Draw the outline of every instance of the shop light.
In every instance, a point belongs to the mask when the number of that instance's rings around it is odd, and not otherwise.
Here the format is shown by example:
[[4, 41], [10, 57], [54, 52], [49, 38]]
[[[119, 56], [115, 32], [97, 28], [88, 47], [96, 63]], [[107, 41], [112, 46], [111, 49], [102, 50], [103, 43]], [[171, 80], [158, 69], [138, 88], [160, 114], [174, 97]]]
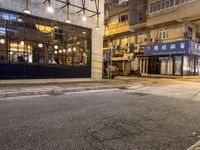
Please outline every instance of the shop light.
[[71, 52], [71, 48], [68, 48], [68, 52]]
[[98, 26], [94, 29], [99, 30], [100, 28]]
[[68, 19], [64, 22], [68, 23], [71, 23], [71, 20]]
[[24, 21], [20, 18], [18, 18], [17, 20], [18, 22], [22, 22]]
[[69, 15], [69, 7], [70, 3], [68, 1], [67, 6], [67, 18], [65, 22], [67, 23], [71, 23], [71, 21]]
[[39, 48], [42, 48], [43, 46], [42, 42], [41, 44], [40, 42], [38, 45]]
[[54, 29], [59, 29], [58, 25], [54, 25]]
[[84, 14], [82, 17], [83, 22], [84, 21], [88, 20], [87, 19], [87, 18]]
[[5, 39], [0, 39], [0, 43], [3, 44], [5, 44]]
[[56, 54], [59, 52], [57, 51], [53, 52]]
[[24, 46], [24, 41], [21, 41], [20, 44], [22, 46]]
[[54, 8], [50, 6], [48, 6], [46, 10], [48, 10], [46, 11], [52, 14], [54, 13]]
[[84, 34], [86, 34], [86, 32], [81, 32]]
[[67, 52], [65, 51], [67, 50], [63, 49], [63, 53]]
[[28, 6], [29, 4], [29, 0], [26, 0], [26, 9], [24, 9], [24, 13], [29, 14], [33, 13], [29, 10]]
[[73, 51], [76, 51], [76, 47], [73, 47]]
[[29, 14], [33, 13], [29, 10], [27, 9], [26, 9], [25, 8], [24, 13]]
[[62, 53], [62, 50], [59, 50], [59, 53]]
[[58, 49], [58, 45], [54, 45], [54, 49]]

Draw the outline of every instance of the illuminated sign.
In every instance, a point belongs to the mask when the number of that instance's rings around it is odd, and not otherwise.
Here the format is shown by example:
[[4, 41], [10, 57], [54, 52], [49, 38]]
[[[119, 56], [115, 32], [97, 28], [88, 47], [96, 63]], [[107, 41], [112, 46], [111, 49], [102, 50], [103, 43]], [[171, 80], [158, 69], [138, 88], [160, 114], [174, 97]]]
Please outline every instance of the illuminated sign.
[[188, 54], [199, 55], [200, 57], [200, 43], [195, 42], [187, 40], [183, 41], [181, 41], [166, 43], [161, 43], [149, 45], [146, 45], [144, 48], [144, 56], [150, 56], [163, 55], [180, 54]]

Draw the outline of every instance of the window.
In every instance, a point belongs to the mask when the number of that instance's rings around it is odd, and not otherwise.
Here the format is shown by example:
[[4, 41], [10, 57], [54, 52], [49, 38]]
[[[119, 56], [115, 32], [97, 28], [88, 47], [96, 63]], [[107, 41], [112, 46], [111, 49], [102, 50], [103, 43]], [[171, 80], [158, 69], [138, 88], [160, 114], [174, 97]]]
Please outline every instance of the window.
[[159, 40], [168, 39], [169, 37], [169, 33], [168, 29], [164, 28], [165, 29], [160, 29], [158, 34], [158, 38]]
[[143, 21], [144, 20], [143, 16], [144, 18], [143, 12], [142, 14], [141, 12], [137, 14], [137, 21], [138, 23]]
[[90, 29], [72, 25], [50, 20], [32, 16], [26, 16], [26, 15], [8, 11], [0, 11], [0, 63], [12, 63], [35, 64], [52, 64], [73, 66], [77, 66], [90, 65], [91, 45], [91, 31]]
[[124, 22], [128, 20], [128, 15], [126, 14], [122, 14], [124, 15], [119, 15], [119, 22]]
[[157, 12], [158, 11], [172, 7], [175, 5], [175, 0], [159, 0], [155, 1], [155, 2], [150, 4], [149, 7], [149, 9], [150, 13]]

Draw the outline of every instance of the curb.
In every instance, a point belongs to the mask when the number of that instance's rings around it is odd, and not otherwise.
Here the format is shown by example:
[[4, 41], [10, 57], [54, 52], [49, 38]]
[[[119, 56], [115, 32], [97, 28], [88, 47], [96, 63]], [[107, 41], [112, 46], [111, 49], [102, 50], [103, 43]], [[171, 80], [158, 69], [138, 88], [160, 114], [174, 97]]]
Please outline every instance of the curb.
[[14, 97], [25, 96], [43, 95], [52, 95], [50, 96], [56, 95], [60, 95], [64, 93], [74, 92], [89, 91], [94, 90], [111, 89], [124, 88], [125, 86], [104, 86], [100, 87], [93, 87], [77, 88], [73, 88], [52, 90], [52, 89], [41, 91], [35, 91], [19, 92], [6, 92], [0, 93], [0, 98]]

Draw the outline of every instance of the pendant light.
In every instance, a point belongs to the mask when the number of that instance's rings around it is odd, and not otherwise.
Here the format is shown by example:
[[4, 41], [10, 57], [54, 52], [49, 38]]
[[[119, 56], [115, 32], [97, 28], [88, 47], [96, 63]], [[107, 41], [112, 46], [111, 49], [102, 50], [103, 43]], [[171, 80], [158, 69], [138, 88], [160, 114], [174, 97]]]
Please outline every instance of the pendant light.
[[28, 5], [29, 7], [29, 0], [26, 0], [26, 9], [24, 9], [24, 13], [29, 14], [33, 13], [30, 11]]

